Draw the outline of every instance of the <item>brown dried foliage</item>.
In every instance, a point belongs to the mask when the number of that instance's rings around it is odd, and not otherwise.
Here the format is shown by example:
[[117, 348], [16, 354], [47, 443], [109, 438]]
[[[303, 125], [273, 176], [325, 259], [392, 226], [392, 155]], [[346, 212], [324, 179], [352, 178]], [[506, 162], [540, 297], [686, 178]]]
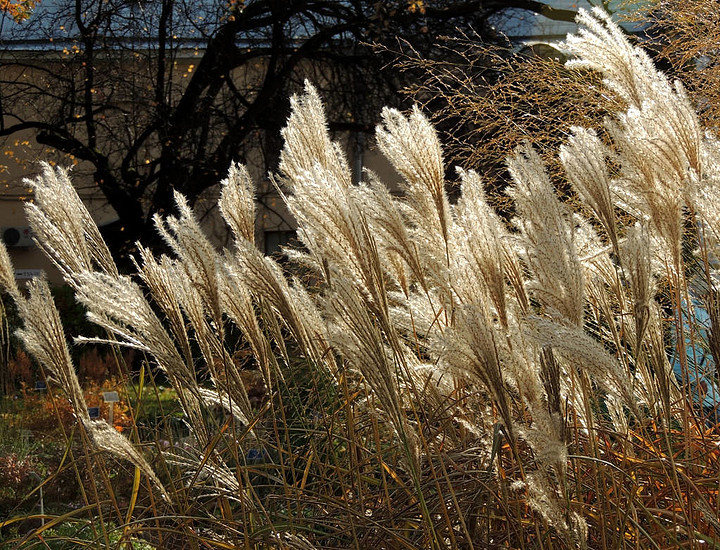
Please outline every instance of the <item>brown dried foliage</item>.
[[428, 60], [412, 49], [402, 48], [399, 52], [398, 69], [419, 73], [418, 84], [405, 91], [428, 113], [441, 134], [450, 166], [456, 165], [477, 170], [483, 177], [488, 192], [502, 212], [509, 212], [510, 202], [502, 193], [510, 180], [504, 163], [508, 153], [524, 143], [530, 143], [539, 152], [553, 180], [563, 193], [569, 191], [557, 154], [558, 148], [568, 139], [571, 125], [600, 128], [604, 117], [618, 109], [618, 101], [604, 89], [598, 74], [565, 68], [562, 52], [544, 43], [515, 51], [481, 42], [477, 36], [461, 36], [456, 38], [445, 38], [442, 46], [449, 54], [442, 60]]

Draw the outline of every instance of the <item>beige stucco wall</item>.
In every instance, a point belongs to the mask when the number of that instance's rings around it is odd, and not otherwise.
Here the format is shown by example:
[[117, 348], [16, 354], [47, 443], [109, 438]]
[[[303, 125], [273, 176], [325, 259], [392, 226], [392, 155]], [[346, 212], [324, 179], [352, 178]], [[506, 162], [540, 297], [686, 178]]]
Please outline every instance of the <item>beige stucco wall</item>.
[[[24, 212], [24, 204], [33, 200], [31, 190], [24, 179], [36, 177], [43, 162], [71, 168], [71, 174], [79, 193], [95, 221], [100, 225], [117, 220], [115, 212], [110, 208], [93, 182], [91, 166], [68, 155], [63, 155], [37, 144], [31, 131], [14, 135], [0, 143], [1, 154], [0, 159], [0, 228], [15, 227], [23, 228], [28, 225]], [[256, 243], [261, 250], [265, 249], [265, 232], [294, 230], [294, 223], [284, 206], [281, 199], [260, 167], [264, 165], [261, 152], [242, 151], [257, 186], [259, 199], [257, 217]], [[381, 180], [394, 188], [398, 177], [389, 164], [376, 150], [371, 136], [364, 136], [360, 141], [362, 148], [358, 149], [356, 136], [349, 133], [342, 133], [333, 137], [342, 143], [347, 152], [349, 164], [357, 174], [360, 163], [380, 176]], [[229, 235], [216, 207], [220, 191], [220, 184], [205, 191], [198, 200], [196, 206], [198, 216], [206, 232], [218, 246], [229, 245]], [[24, 277], [41, 269], [54, 284], [62, 283], [58, 271], [36, 246], [8, 248], [15, 267]], [[197, 61], [196, 52], [190, 52], [179, 60], [175, 73], [181, 81], [189, 76]], [[28, 72], [2, 76], [12, 79], [32, 81], [39, 86], [43, 85], [42, 77]], [[246, 69], [235, 76], [247, 84], [252, 76]], [[27, 107], [30, 114], [38, 107], [29, 103]], [[14, 120], [5, 120], [7, 125], [13, 124]], [[153, 156], [152, 151], [148, 151], [148, 158]], [[48, 58], [48, 63], [53, 63], [52, 58]]]

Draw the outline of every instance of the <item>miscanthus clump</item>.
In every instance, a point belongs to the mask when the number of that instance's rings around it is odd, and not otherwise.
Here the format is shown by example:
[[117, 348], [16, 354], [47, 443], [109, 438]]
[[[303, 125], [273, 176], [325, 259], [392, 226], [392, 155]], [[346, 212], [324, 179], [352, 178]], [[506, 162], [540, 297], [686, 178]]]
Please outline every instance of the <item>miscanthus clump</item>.
[[[720, 207], [720, 148], [714, 136], [704, 134], [681, 84], [669, 82], [600, 10], [578, 16], [583, 29], [564, 43], [574, 68], [601, 72], [606, 88], [625, 105], [602, 129], [575, 128], [559, 153], [577, 202], [559, 197], [538, 155], [528, 146], [508, 153], [515, 216], [510, 224], [498, 217], [485, 198], [482, 177], [473, 171], [460, 171], [461, 197], [452, 204], [447, 195], [442, 147], [431, 125], [418, 108], [406, 114], [386, 108], [376, 132], [378, 146], [400, 175], [400, 192], [393, 193], [370, 172], [355, 186], [343, 149], [330, 139], [320, 98], [311, 84], [293, 100], [276, 182], [298, 226], [299, 247], [288, 251], [294, 276], [256, 248], [254, 184], [243, 165], [232, 166], [223, 184], [220, 209], [235, 239], [231, 248], [218, 252], [203, 234], [183, 195], [176, 195], [177, 215], [155, 221], [172, 254], [159, 256], [140, 247], [135, 278], [120, 274], [65, 171], [45, 167], [33, 184], [38, 201], [27, 209], [37, 239], [88, 311], [89, 318], [107, 331], [106, 343], [142, 350], [178, 392], [188, 433], [184, 447], [158, 450], [152, 467], [143, 441], [118, 435], [102, 421], [91, 421], [45, 281], [32, 283], [27, 296], [16, 287], [6, 249], [0, 247], [0, 282], [16, 302], [25, 325], [18, 335], [69, 399], [89, 443], [135, 465], [148, 481], [147, 493], [160, 497], [137, 518], [160, 544], [170, 525], [185, 536], [215, 544], [266, 544], [281, 547], [462, 547], [537, 545], [548, 537], [567, 547], [645, 545], [660, 515], [632, 504], [640, 489], [609, 506], [602, 497], [627, 484], [600, 470], [620, 455], [628, 460], [639, 452], [634, 438], [684, 427], [686, 434], [703, 432], [716, 376], [697, 357], [705, 329], [697, 324], [696, 309], [711, 309]], [[676, 540], [697, 535], [695, 515], [681, 503], [674, 516]], [[250, 399], [244, 376], [250, 368], [260, 374], [267, 396], [260, 407]], [[678, 494], [685, 494], [677, 476], [662, 478]], [[134, 500], [130, 512], [117, 518], [129, 524], [139, 507]], [[670, 438], [655, 443], [669, 452]]]

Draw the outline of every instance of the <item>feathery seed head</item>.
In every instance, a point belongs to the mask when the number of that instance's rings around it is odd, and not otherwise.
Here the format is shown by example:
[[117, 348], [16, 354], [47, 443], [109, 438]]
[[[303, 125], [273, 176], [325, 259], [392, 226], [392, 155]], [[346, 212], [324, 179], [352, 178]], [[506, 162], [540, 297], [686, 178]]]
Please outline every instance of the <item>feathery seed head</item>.
[[99, 421], [87, 419], [83, 419], [83, 423], [92, 439], [93, 443], [101, 450], [112, 454], [116, 457], [130, 462], [149, 478], [158, 489], [165, 500], [170, 501], [170, 497], [157, 475], [145, 458], [133, 444], [125, 437], [118, 432], [104, 420]]
[[610, 179], [606, 163], [606, 159], [609, 153], [594, 131], [578, 127], [573, 127], [571, 136], [566, 145], [560, 147], [560, 157], [569, 180], [580, 196], [591, 208], [594, 214], [601, 223], [616, 252], [618, 247], [617, 224], [611, 194]]
[[402, 177], [409, 204], [416, 212], [417, 221], [424, 225], [430, 224], [430, 228], [446, 240], [450, 222], [449, 207], [444, 184], [444, 164], [442, 150], [437, 134], [428, 120], [415, 105], [411, 114], [407, 117], [395, 109], [383, 108], [382, 115], [383, 124], [376, 127], [376, 137], [379, 148]]
[[84, 421], [89, 419], [84, 398], [70, 355], [62, 324], [47, 282], [44, 278], [35, 278], [28, 283], [29, 298], [20, 297], [16, 304], [24, 324], [23, 328], [18, 330], [18, 335], [31, 355], [52, 374], [65, 392], [71, 403], [76, 416]]
[[412, 451], [414, 457], [419, 453], [417, 434], [408, 422], [404, 412], [403, 401], [400, 391], [400, 381], [404, 376], [402, 362], [395, 349], [390, 348], [359, 289], [349, 281], [338, 278], [326, 303], [328, 309], [327, 314], [333, 322], [328, 323], [330, 342], [342, 357], [355, 369], [361, 373], [377, 396], [396, 432]]
[[656, 70], [647, 54], [640, 48], [631, 46], [618, 26], [602, 10], [595, 8], [591, 15], [582, 10], [577, 20], [584, 26], [574, 35], [569, 35], [565, 45], [580, 59], [569, 62], [569, 66], [579, 66], [596, 70], [604, 75], [606, 85], [628, 103], [627, 111], [617, 114], [615, 122], [608, 122], [608, 127], [618, 154], [617, 161], [621, 169], [621, 176], [613, 186], [620, 199], [618, 205], [626, 204], [639, 219], [648, 215], [665, 243], [674, 270], [680, 270], [682, 232], [681, 223], [683, 207], [695, 182], [703, 179], [707, 166], [706, 146], [697, 116], [681, 84], [672, 85], [660, 71]]
[[222, 181], [222, 190], [219, 205], [220, 210], [224, 218], [231, 228], [236, 239], [244, 239], [250, 242], [254, 242], [255, 228], [255, 199], [254, 195], [255, 189], [254, 185], [246, 167], [240, 164], [232, 164], [229, 170], [228, 177]]
[[112, 276], [97, 272], [87, 272], [77, 275], [78, 288], [77, 299], [88, 308], [88, 319], [119, 337], [121, 344], [149, 353], [155, 357], [160, 367], [171, 375], [184, 382], [186, 387], [191, 387], [195, 384], [193, 375], [179, 354], [172, 339], [165, 330], [161, 322], [146, 299], [141, 288], [127, 276]]
[[297, 179], [317, 164], [324, 170], [330, 173], [339, 184], [345, 187], [351, 186], [352, 182], [350, 169], [341, 147], [330, 139], [323, 104], [314, 86], [306, 80], [304, 94], [291, 97], [291, 114], [281, 134], [286, 144], [281, 152], [279, 168], [284, 177], [283, 182], [292, 190], [297, 184]]
[[35, 203], [26, 203], [26, 213], [36, 240], [40, 246], [60, 269], [68, 283], [73, 285], [73, 274], [97, 268], [111, 274], [117, 274], [117, 269], [110, 253], [100, 234], [99, 230], [72, 184], [67, 171], [61, 168], [52, 169], [48, 163], [43, 163], [41, 173], [35, 180], [25, 180], [34, 189]]
[[476, 301], [482, 298], [471, 289], [478, 287], [471, 280], [481, 278], [503, 326], [508, 327], [504, 266], [505, 262], [503, 251], [505, 245], [500, 239], [508, 239], [509, 235], [491, 206], [486, 201], [480, 177], [473, 171], [460, 171], [462, 186], [462, 195], [454, 210], [455, 224], [454, 230], [457, 234], [453, 242], [456, 262], [466, 263], [466, 269], [458, 266], [467, 275], [464, 286], [460, 280], [455, 283], [456, 292], [467, 301]]
[[510, 193], [516, 203], [519, 216], [515, 219], [522, 232], [521, 244], [524, 250], [525, 258], [535, 278], [530, 286], [537, 298], [553, 312], [575, 326], [582, 326], [584, 305], [584, 281], [582, 267], [577, 253], [574, 228], [568, 211], [560, 202], [550, 182], [539, 155], [526, 145], [507, 161], [509, 170], [515, 183]]
[[7, 248], [4, 242], [0, 242], [0, 290], [7, 292], [16, 302], [21, 296], [21, 295], [15, 279], [14, 269], [8, 253]]
[[567, 66], [598, 71], [605, 76], [603, 83], [631, 106], [639, 107], [647, 97], [648, 91], [656, 86], [668, 85], [666, 81], [655, 69], [648, 55], [639, 48], [633, 48], [625, 37], [622, 31], [612, 20], [608, 13], [596, 6], [590, 13], [581, 8], [576, 19], [581, 26], [578, 32], [567, 36], [564, 46], [578, 57], [567, 62]]
[[609, 391], [619, 395], [631, 410], [636, 411], [636, 403], [633, 393], [633, 384], [615, 358], [604, 349], [601, 344], [583, 331], [581, 327], [564, 325], [542, 318], [533, 316], [527, 319], [526, 335], [537, 342], [541, 346], [549, 346], [570, 365], [574, 368], [587, 372], [593, 379]]
[[218, 326], [222, 325], [218, 289], [218, 275], [221, 264], [220, 257], [201, 228], [185, 197], [181, 193], [175, 192], [176, 205], [179, 212], [179, 217], [169, 216], [165, 221], [156, 216], [155, 220], [156, 226], [162, 237], [178, 257], [178, 266], [198, 290], [202, 299], [202, 303]]
[[383, 124], [376, 127], [376, 135], [380, 149], [391, 162], [397, 171], [403, 176], [406, 187], [423, 186], [435, 197], [444, 192], [444, 164], [442, 150], [438, 137], [431, 123], [421, 112], [418, 107], [414, 106], [411, 114], [406, 117], [399, 110], [386, 108], [382, 112]]
[[652, 254], [651, 243], [647, 227], [637, 223], [633, 228], [629, 230], [622, 248], [622, 260], [629, 280], [633, 298], [632, 302], [636, 325], [635, 343], [636, 353], [640, 353], [639, 349], [650, 317], [650, 303], [654, 298], [655, 291], [652, 270]]

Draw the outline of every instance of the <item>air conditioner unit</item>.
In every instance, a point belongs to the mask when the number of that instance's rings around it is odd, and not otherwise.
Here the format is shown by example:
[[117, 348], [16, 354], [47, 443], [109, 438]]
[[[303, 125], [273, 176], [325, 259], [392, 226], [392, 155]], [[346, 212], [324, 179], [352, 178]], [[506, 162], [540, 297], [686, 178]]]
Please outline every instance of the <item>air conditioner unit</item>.
[[2, 230], [2, 240], [7, 247], [30, 247], [35, 246], [32, 236], [31, 228], [27, 226], [15, 226], [13, 227], [4, 227]]

